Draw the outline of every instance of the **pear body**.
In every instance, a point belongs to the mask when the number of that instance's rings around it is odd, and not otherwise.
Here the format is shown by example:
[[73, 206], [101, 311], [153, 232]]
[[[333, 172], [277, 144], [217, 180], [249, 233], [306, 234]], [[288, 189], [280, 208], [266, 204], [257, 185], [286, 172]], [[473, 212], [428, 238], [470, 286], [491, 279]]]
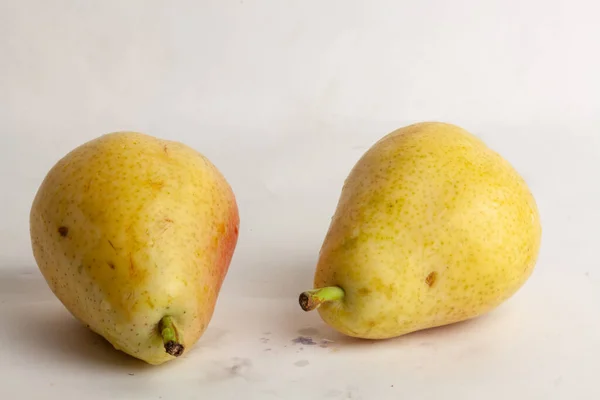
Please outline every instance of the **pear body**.
[[239, 219], [234, 193], [223, 176], [207, 158], [186, 145], [135, 132], [115, 132], [98, 137], [72, 150], [51, 168], [37, 191], [30, 211], [30, 231], [34, 257], [50, 288], [70, 313], [92, 330], [105, 338], [117, 349], [151, 364], [160, 364], [175, 358], [166, 353], [159, 326], [161, 318], [170, 316], [181, 342], [188, 352], [202, 335], [210, 322], [221, 286], [225, 278], [237, 243]]
[[372, 339], [383, 339], [474, 318], [492, 310], [510, 297], [526, 282], [534, 269], [541, 242], [541, 225], [536, 203], [526, 183], [510, 164], [476, 137], [458, 126], [435, 122], [424, 122], [405, 127], [388, 134], [370, 148], [356, 164], [345, 181], [339, 201], [321, 249], [314, 279], [314, 288], [338, 286], [344, 290], [344, 299], [324, 303], [317, 309], [326, 323], [346, 335]]

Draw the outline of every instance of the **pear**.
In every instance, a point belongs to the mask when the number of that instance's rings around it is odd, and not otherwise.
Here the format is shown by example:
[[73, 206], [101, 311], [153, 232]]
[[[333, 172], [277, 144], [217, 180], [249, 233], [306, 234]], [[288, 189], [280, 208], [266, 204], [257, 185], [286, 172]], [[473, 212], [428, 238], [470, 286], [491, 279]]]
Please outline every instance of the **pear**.
[[114, 132], [97, 137], [70, 151], [51, 168], [35, 195], [30, 212], [30, 232], [34, 258], [51, 290], [73, 316], [109, 342], [117, 349], [152, 365], [157, 365], [174, 359], [190, 349], [200, 338], [211, 320], [220, 290], [229, 268], [238, 239], [239, 217], [234, 193], [225, 178], [206, 157], [182, 143], [164, 140], [139, 132]]
[[345, 335], [368, 339], [385, 339], [478, 317], [494, 309], [518, 291], [533, 273], [541, 243], [540, 217], [534, 198], [524, 180], [507, 161], [472, 134], [455, 125], [438, 122], [423, 122], [404, 127], [390, 133], [374, 144], [357, 162], [344, 183], [337, 206], [320, 250], [314, 277], [314, 288], [299, 295], [299, 303], [305, 311], [317, 309], [324, 322]]

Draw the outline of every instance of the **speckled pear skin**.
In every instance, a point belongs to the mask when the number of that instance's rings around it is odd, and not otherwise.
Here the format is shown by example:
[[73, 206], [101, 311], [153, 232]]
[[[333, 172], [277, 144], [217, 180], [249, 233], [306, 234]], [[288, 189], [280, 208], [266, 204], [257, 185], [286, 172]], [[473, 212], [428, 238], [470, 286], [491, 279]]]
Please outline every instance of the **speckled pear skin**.
[[320, 252], [314, 280], [314, 288], [338, 285], [345, 291], [345, 299], [322, 304], [318, 310], [326, 323], [346, 335], [370, 339], [382, 339], [400, 336], [415, 331], [453, 323], [477, 317], [497, 307], [515, 293], [531, 275], [539, 252], [542, 230], [535, 200], [523, 179], [508, 162], [473, 135], [458, 126], [444, 123], [424, 122], [401, 128], [389, 134], [373, 145], [356, 164], [346, 180], [334, 215]]
[[30, 216], [30, 229], [33, 253], [38, 266], [54, 294], [75, 317], [108, 340], [115, 348], [151, 364], [157, 365], [175, 358], [166, 353], [157, 325], [163, 316], [171, 315], [187, 353], [198, 340], [210, 322], [221, 286], [226, 276], [237, 243], [239, 224], [238, 210], [234, 194], [224, 177], [207, 158], [186, 145], [134, 132], [117, 132], [101, 136], [76, 148], [55, 164], [43, 181], [33, 201]]

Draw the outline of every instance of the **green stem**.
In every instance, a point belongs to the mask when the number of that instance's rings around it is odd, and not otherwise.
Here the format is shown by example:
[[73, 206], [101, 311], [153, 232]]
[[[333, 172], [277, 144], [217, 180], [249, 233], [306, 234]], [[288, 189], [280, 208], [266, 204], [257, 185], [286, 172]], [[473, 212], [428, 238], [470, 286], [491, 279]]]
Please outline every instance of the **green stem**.
[[331, 286], [318, 289], [310, 290], [304, 292], [300, 294], [299, 298], [299, 302], [301, 307], [304, 311], [311, 311], [319, 307], [322, 303], [340, 300], [344, 297], [345, 293], [340, 287], [336, 286]]
[[166, 352], [171, 355], [177, 357], [184, 353], [184, 345], [180, 342], [178, 332], [172, 319], [170, 316], [164, 316], [159, 323], [159, 328], [163, 341]]

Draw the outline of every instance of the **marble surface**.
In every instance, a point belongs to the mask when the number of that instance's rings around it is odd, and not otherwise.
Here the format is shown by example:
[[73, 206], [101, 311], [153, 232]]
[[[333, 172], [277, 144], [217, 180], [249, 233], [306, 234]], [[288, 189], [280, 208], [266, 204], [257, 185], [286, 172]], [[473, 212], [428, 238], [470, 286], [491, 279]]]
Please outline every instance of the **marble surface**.
[[[183, 1], [135, 0], [75, 1], [9, 0], [0, 2], [0, 180], [2, 184], [0, 236], [0, 398], [23, 399], [353, 399], [594, 400], [600, 398], [596, 375], [600, 368], [600, 269], [597, 254], [600, 220], [599, 56], [597, 52], [599, 3], [590, 1], [384, 1], [271, 1], [263, 0]], [[490, 314], [472, 321], [378, 342], [356, 340], [341, 336], [322, 323], [317, 313], [305, 313], [298, 308], [297, 295], [311, 285], [316, 258], [345, 177], [354, 163], [369, 146], [389, 131], [414, 122], [433, 119], [456, 123], [477, 134], [512, 163], [526, 179], [538, 201], [544, 232], [539, 262], [530, 280], [515, 296]], [[195, 347], [181, 359], [154, 368], [125, 356], [76, 322], [51, 293], [34, 263], [29, 240], [28, 215], [33, 196], [48, 169], [70, 149], [100, 134], [126, 128], [185, 142], [207, 155], [223, 172], [236, 192], [241, 214], [240, 240], [209, 329]]]

